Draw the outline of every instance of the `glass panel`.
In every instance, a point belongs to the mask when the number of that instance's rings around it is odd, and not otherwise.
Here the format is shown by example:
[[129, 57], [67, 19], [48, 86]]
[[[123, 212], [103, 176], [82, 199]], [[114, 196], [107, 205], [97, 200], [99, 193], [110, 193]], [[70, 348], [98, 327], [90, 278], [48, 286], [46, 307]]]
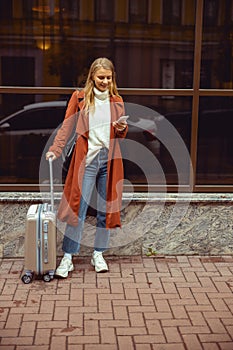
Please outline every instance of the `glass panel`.
[[203, 19], [204, 25], [209, 26], [217, 26], [218, 22], [219, 3], [219, 0], [205, 0], [204, 3], [204, 14]]
[[22, 0], [22, 10], [24, 18], [31, 19], [32, 19], [33, 14], [33, 10], [31, 4], [32, 3], [31, 0]]
[[[167, 98], [159, 97], [149, 99], [142, 105], [131, 102], [131, 99], [124, 96], [126, 112], [130, 117], [128, 121], [129, 131], [126, 140], [121, 143], [122, 150], [125, 167], [125, 175], [126, 179], [136, 184], [166, 185], [171, 184], [187, 184], [189, 176], [189, 154], [191, 114], [191, 99], [186, 97]], [[39, 166], [44, 153], [52, 142], [51, 135], [63, 120], [66, 107], [69, 96], [52, 96], [47, 100], [42, 95], [34, 95], [34, 101], [39, 101], [28, 106], [19, 108], [9, 115], [2, 117], [0, 121], [0, 183], [39, 183]], [[61, 163], [57, 163], [57, 167], [62, 167]], [[173, 105], [180, 106], [173, 109]], [[174, 99], [178, 99], [175, 104]]]
[[114, 5], [114, 1], [104, 0], [95, 0], [96, 22], [97, 21], [112, 21], [113, 19], [113, 13]]
[[129, 117], [128, 121], [129, 127], [127, 138], [122, 143], [122, 150], [125, 168], [125, 178], [135, 184], [166, 185], [187, 185], [189, 180], [189, 165], [190, 158], [189, 154], [190, 144], [192, 99], [188, 97], [165, 97], [161, 96], [155, 97], [145, 97], [144, 103], [140, 105], [135, 102], [137, 98], [129, 97], [125, 96], [124, 98], [126, 109], [126, 113]]
[[[195, 10], [196, 0], [186, 0], [181, 7], [179, 0], [166, 2], [155, 1], [109, 1], [101, 0], [90, 2], [91, 6], [86, 6], [83, 2], [66, 0], [22, 0], [20, 1], [5, 1], [0, 3], [4, 10], [0, 15], [9, 17], [12, 12], [12, 24], [9, 28], [8, 22], [2, 20], [0, 28], [0, 38], [1, 56], [10, 61], [7, 66], [12, 65], [11, 57], [17, 58], [18, 62], [28, 57], [33, 63], [23, 80], [21, 76], [24, 71], [21, 66], [11, 78], [2, 76], [4, 69], [0, 62], [0, 85], [21, 85], [26, 84], [36, 86], [81, 86], [83, 72], [87, 70], [94, 59], [99, 56], [106, 56], [111, 58], [116, 66], [118, 81], [118, 85], [122, 87], [136, 87], [159, 88], [168, 87], [181, 88], [192, 87]], [[171, 26], [164, 22], [164, 18], [169, 19]], [[144, 22], [141, 26], [139, 22]]]
[[130, 0], [129, 3], [129, 21], [133, 23], [147, 23], [148, 21], [148, 1], [146, 0]]
[[193, 60], [195, 20], [195, 1], [187, 0], [180, 9], [179, 24], [171, 25], [164, 24], [163, 19], [170, 18], [171, 4], [173, 4], [175, 13], [179, 13], [178, 7], [178, 2], [169, 1], [166, 6], [160, 7], [158, 2], [148, 2], [149, 9], [153, 4], [153, 10], [149, 15], [150, 23], [141, 27], [133, 23], [128, 24], [128, 37], [125, 31], [119, 25], [119, 28], [124, 35], [114, 47], [116, 67], [117, 65], [118, 86], [127, 87], [160, 88], [192, 88], [193, 82]]
[[232, 34], [233, 30], [233, 0], [205, 0], [204, 5], [204, 18], [202, 56], [202, 71], [201, 88], [232, 88], [233, 70], [232, 52], [233, 48]]
[[63, 120], [67, 102], [67, 96], [49, 96], [44, 97], [40, 95], [30, 96], [35, 101], [41, 101], [27, 106], [22, 106], [16, 110], [17, 106], [13, 113], [1, 117], [0, 122], [0, 183], [39, 183], [39, 170], [40, 162], [43, 156], [43, 151], [48, 148], [48, 142], [53, 132], [60, 124]]
[[233, 97], [203, 97], [200, 99], [199, 128], [198, 146], [197, 169], [197, 184], [218, 184], [233, 185], [233, 140], [232, 136], [233, 120]]
[[167, 25], [180, 25], [181, 23], [181, 0], [172, 0], [174, 1], [167, 0], [163, 0], [163, 23]]
[[8, 0], [6, 1], [0, 1], [0, 20], [11, 20], [12, 18], [12, 1], [14, 0]]
[[[65, 0], [61, 1], [62, 11], [65, 17], [65, 18], [70, 19], [72, 18], [77, 19], [79, 18], [79, 0], [74, 0], [70, 1]], [[54, 0], [50, 0], [50, 3], [55, 3], [55, 1]]]
[[[130, 1], [126, 0], [116, 1], [90, 1], [91, 6], [86, 6], [85, 2], [62, 0], [23, 0], [19, 1], [9, 1], [4, 10], [4, 18], [12, 16], [12, 26], [0, 16], [0, 86], [28, 86], [83, 87], [90, 65], [95, 58], [106, 56], [112, 59], [116, 68], [118, 87], [135, 88], [191, 88], [193, 84], [193, 60], [196, 0], [188, 0], [184, 2], [177, 0], [169, 8], [169, 2], [155, 1]], [[189, 97], [143, 96], [124, 96], [127, 102], [145, 106], [156, 112], [143, 117], [147, 129], [142, 131], [139, 138], [131, 129], [131, 139], [135, 138], [138, 145], [141, 136], [147, 150], [148, 148], [158, 161], [160, 168], [150, 170], [150, 183], [158, 183], [161, 179], [156, 174], [156, 170], [164, 174], [167, 183], [176, 184], [180, 182], [176, 167], [170, 147], [174, 144], [174, 134], [170, 140], [166, 138], [166, 120], [170, 120], [189, 149], [190, 139], [190, 121], [191, 101]], [[10, 126], [6, 124], [1, 130], [2, 139], [6, 138], [12, 153], [11, 160], [7, 160], [1, 144], [1, 181], [25, 183], [38, 181], [38, 174], [30, 159], [38, 159], [45, 144], [45, 140], [40, 141], [43, 133], [36, 132], [45, 128], [34, 124], [32, 134], [36, 133], [38, 149], [32, 154], [23, 155], [18, 153], [22, 148], [32, 152], [33, 147], [21, 147], [17, 144], [18, 136], [28, 132], [26, 120], [22, 125], [22, 130], [10, 130]], [[0, 119], [21, 110], [24, 105], [41, 101], [41, 96], [30, 94], [2, 94], [0, 101]], [[139, 184], [146, 180], [138, 169], [134, 174], [128, 175]], [[101, 4], [101, 14], [103, 21], [95, 21], [95, 6]], [[158, 132], [162, 132], [161, 138], [165, 137], [165, 146], [159, 136], [150, 133], [156, 130], [159, 123]], [[188, 171], [185, 162], [183, 183], [188, 183]], [[57, 100], [61, 97], [49, 95], [45, 98], [49, 101]], [[18, 167], [17, 161], [25, 159], [25, 166]], [[139, 24], [139, 12], [145, 24]], [[164, 22], [164, 18], [170, 18], [170, 25]], [[106, 21], [110, 13], [114, 21]], [[137, 114], [132, 122], [138, 123]], [[158, 112], [163, 117], [161, 122]], [[175, 149], [179, 150], [179, 143]], [[33, 169], [26, 169], [31, 165]], [[13, 136], [16, 131], [17, 137]]]

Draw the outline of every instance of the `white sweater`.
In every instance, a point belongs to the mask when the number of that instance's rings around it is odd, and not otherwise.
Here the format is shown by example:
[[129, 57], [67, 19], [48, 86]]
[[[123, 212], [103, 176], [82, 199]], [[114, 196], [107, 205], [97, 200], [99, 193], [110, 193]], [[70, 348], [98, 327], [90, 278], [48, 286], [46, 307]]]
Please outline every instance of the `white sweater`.
[[94, 88], [95, 100], [95, 108], [90, 109], [89, 114], [89, 129], [88, 150], [86, 160], [86, 166], [90, 164], [98, 153], [100, 149], [105, 147], [109, 149], [110, 135], [110, 131], [111, 115], [110, 108], [109, 91], [107, 90], [103, 92], [99, 91], [98, 89]]

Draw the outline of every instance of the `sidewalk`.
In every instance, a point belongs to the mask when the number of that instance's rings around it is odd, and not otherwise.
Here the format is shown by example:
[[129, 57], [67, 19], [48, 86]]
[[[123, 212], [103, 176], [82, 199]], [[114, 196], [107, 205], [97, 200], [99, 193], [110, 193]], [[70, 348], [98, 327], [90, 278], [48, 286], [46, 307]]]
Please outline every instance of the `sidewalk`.
[[106, 257], [111, 271], [97, 275], [89, 263], [89, 258], [74, 258], [75, 269], [66, 280], [55, 279], [49, 283], [36, 279], [30, 285], [24, 285], [20, 279], [23, 268], [23, 260], [2, 259], [0, 273], [0, 349], [15, 350], [67, 350], [202, 350], [233, 350], [233, 256], [214, 257], [186, 256], [148, 257], [133, 256], [128, 258]]

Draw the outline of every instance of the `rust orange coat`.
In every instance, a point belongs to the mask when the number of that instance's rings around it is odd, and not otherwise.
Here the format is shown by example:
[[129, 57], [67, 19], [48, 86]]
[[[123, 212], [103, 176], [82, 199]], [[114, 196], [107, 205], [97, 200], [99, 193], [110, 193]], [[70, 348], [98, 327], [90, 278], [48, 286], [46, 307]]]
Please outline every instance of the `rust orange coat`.
[[[88, 140], [89, 118], [82, 110], [84, 103], [84, 93], [82, 89], [80, 92], [76, 91], [73, 93], [68, 104], [64, 120], [62, 125], [57, 134], [53, 144], [49, 150], [55, 153], [56, 156], [59, 157], [73, 130], [75, 123], [77, 123], [76, 129], [77, 137], [75, 148], [67, 176], [62, 197], [58, 211], [58, 218], [74, 226], [78, 225], [78, 215], [81, 195], [82, 181], [85, 169], [85, 161], [88, 148]], [[110, 97], [111, 123], [110, 130], [110, 141], [107, 172], [108, 170], [107, 185], [107, 199], [106, 228], [121, 227], [120, 214], [122, 195], [124, 174], [119, 139], [125, 137], [128, 129], [128, 126], [123, 132], [119, 132], [113, 127], [112, 122], [117, 120], [121, 115], [125, 115], [123, 99], [117, 95]], [[74, 117], [79, 109], [78, 120]]]

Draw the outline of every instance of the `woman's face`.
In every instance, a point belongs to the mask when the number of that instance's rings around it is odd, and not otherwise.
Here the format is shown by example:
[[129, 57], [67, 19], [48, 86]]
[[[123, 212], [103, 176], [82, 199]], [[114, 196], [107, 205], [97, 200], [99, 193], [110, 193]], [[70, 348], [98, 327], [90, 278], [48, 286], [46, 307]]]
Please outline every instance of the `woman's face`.
[[95, 73], [93, 77], [93, 80], [96, 88], [102, 92], [108, 90], [112, 82], [112, 71], [107, 69], [101, 68], [99, 68]]

